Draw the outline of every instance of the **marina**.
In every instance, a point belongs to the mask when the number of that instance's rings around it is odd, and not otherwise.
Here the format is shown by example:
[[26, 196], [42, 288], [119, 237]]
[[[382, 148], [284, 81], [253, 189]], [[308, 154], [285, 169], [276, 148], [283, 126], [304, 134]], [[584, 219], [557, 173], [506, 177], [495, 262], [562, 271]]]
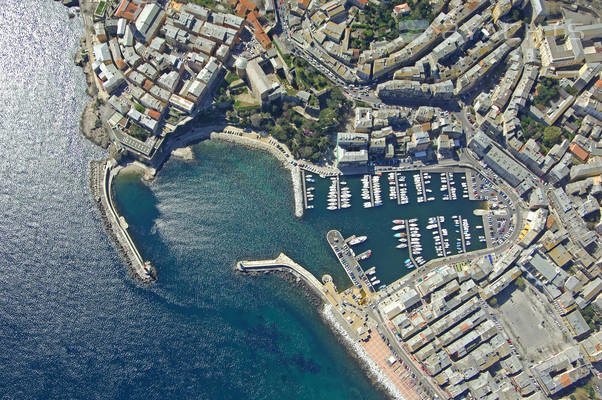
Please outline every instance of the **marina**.
[[[460, 234], [460, 225], [456, 226], [454, 216], [468, 221], [468, 228], [474, 237], [484, 236], [482, 217], [473, 213], [475, 209], [481, 207], [482, 203], [460, 197], [453, 200], [445, 199], [446, 194], [459, 190], [464, 173], [451, 173], [404, 171], [394, 171], [378, 175], [365, 175], [350, 177], [315, 178], [314, 197], [318, 203], [337, 207], [340, 201], [337, 197], [337, 182], [340, 182], [341, 192], [345, 186], [348, 199], [360, 197], [362, 201], [350, 202], [348, 209], [337, 208], [332, 210], [321, 206], [307, 212], [304, 218], [330, 229], [335, 228], [343, 234], [354, 253], [359, 255], [371, 249], [370, 266], [376, 266], [377, 278], [382, 286], [391, 283], [415, 268], [419, 268], [430, 260], [478, 250], [485, 247], [485, 243], [477, 240], [472, 241], [470, 245], [464, 239], [464, 222]], [[427, 193], [426, 199], [420, 204], [416, 198]], [[361, 236], [361, 242], [350, 242]], [[417, 184], [401, 185], [416, 180]], [[384, 176], [387, 185], [380, 185]], [[399, 197], [402, 190], [404, 198]]]

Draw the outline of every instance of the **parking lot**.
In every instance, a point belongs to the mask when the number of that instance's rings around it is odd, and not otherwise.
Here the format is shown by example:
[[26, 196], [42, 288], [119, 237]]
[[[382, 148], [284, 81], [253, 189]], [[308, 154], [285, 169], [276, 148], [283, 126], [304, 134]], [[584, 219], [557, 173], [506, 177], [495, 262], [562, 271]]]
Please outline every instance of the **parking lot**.
[[532, 288], [528, 285], [524, 291], [516, 289], [505, 297], [503, 292], [499, 300], [499, 306], [494, 309], [500, 320], [506, 328], [507, 333], [511, 336], [520, 353], [524, 356], [529, 363], [535, 363], [563, 350], [569, 345], [553, 316], [554, 315], [548, 304], [544, 305], [538, 298], [531, 293]]
[[515, 228], [513, 224], [512, 215], [514, 208], [509, 198], [505, 192], [501, 190], [487, 177], [481, 174], [476, 174], [472, 176], [473, 194], [477, 200], [488, 201], [489, 208], [492, 212], [488, 214], [484, 221], [484, 229], [489, 230], [489, 234], [493, 245], [497, 245], [502, 243], [509, 238]]

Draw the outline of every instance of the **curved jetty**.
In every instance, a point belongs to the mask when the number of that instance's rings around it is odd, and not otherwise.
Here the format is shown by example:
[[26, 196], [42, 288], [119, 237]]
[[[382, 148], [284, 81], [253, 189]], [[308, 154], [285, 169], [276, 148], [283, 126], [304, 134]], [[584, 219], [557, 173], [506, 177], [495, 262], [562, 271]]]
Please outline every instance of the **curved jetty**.
[[144, 261], [128, 231], [128, 225], [124, 217], [119, 215], [115, 207], [112, 196], [112, 181], [114, 177], [122, 168], [112, 158], [107, 161], [92, 163], [91, 167], [90, 184], [94, 198], [98, 207], [101, 212], [101, 216], [106, 229], [116, 242], [120, 251], [127, 261], [129, 269], [132, 275], [141, 281], [146, 283], [156, 280], [156, 273], [154, 269], [148, 261]]
[[312, 274], [294, 261], [284, 253], [280, 253], [279, 256], [274, 259], [269, 260], [247, 261], [239, 261], [236, 265], [236, 269], [242, 272], [274, 272], [278, 271], [283, 272], [288, 272], [292, 274], [296, 277], [303, 280], [325, 303], [330, 302], [324, 291], [324, 285], [317, 280]]

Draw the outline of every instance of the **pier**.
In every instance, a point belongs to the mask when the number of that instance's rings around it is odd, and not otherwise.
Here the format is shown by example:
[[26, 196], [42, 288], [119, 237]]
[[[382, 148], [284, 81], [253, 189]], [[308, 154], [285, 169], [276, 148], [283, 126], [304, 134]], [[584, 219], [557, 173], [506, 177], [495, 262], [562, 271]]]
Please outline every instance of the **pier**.
[[445, 248], [444, 236], [443, 236], [440, 219], [439, 220], [439, 216], [436, 217], [437, 223], [438, 231], [440, 239], [440, 243], [444, 257], [447, 256], [447, 252]]
[[335, 180], [336, 184], [337, 198], [337, 208], [340, 209], [341, 209], [341, 201], [340, 182], [340, 175], [336, 175]]
[[369, 186], [368, 184], [370, 196], [370, 202], [373, 207], [375, 204], [374, 190], [373, 183], [372, 175], [368, 175], [369, 179], [368, 177]]
[[145, 283], [153, 281], [156, 279], [153, 268], [149, 262], [144, 260], [130, 235], [128, 230], [129, 226], [124, 218], [117, 213], [113, 200], [112, 191], [112, 182], [114, 177], [118, 174], [122, 167], [117, 165], [113, 159], [102, 163], [93, 164], [91, 175], [92, 190], [102, 215], [107, 230], [113, 238], [122, 252], [128, 263], [128, 267], [134, 277]]
[[396, 171], [394, 174], [395, 181], [395, 185], [397, 204], [400, 205], [401, 205], [401, 200], [399, 184], [399, 179], [398, 174]]
[[324, 291], [324, 285], [315, 278], [315, 276], [294, 261], [284, 253], [280, 253], [275, 259], [248, 261], [250, 260], [239, 261], [236, 265], [236, 270], [249, 273], [250, 272], [289, 272], [297, 278], [302, 280], [326, 303], [330, 302]]
[[428, 201], [428, 197], [424, 181], [424, 173], [421, 169], [419, 173], [421, 187], [422, 189], [423, 196], [424, 202], [426, 202]]
[[[492, 239], [491, 234], [488, 217], [489, 216], [489, 212], [482, 214], [482, 224], [485, 236], [486, 242], [486, 247], [488, 248], [493, 247], [493, 243]], [[516, 228], [517, 229], [520, 231], [520, 229]]]
[[458, 216], [459, 220], [459, 229], [461, 237], [462, 246], [463, 250], [463, 253], [466, 253], [466, 246], [465, 235], [463, 224], [463, 219], [461, 215]]
[[413, 264], [416, 269], [418, 268], [418, 264], [415, 260], [412, 251], [412, 244], [410, 231], [409, 226], [409, 221], [410, 220], [406, 219], [404, 220], [407, 240], [409, 254], [409, 258]]
[[346, 272], [349, 278], [356, 287], [364, 290], [366, 294], [375, 291], [361, 266], [357, 260], [353, 251], [346, 242], [341, 233], [336, 230], [331, 230], [326, 235], [328, 243]]
[[302, 168], [300, 172], [301, 174], [302, 189], [303, 197], [303, 205], [304, 209], [307, 209], [308, 207], [307, 191], [306, 184], [305, 172]]
[[453, 174], [448, 172], [446, 172], [446, 183], [448, 191], [448, 198], [451, 202], [452, 198], [452, 187], [450, 182], [450, 178], [453, 177]]

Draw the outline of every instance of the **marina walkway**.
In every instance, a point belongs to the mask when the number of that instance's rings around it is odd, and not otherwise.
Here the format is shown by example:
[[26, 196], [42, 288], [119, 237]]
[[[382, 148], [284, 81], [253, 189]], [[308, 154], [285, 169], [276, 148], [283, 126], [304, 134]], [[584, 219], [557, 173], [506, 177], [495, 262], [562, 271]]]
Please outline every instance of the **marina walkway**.
[[445, 243], [441, 225], [440, 218], [438, 215], [436, 218], [437, 223], [438, 233], [440, 239], [440, 243], [442, 251], [444, 257], [447, 256], [447, 251], [445, 247]]

